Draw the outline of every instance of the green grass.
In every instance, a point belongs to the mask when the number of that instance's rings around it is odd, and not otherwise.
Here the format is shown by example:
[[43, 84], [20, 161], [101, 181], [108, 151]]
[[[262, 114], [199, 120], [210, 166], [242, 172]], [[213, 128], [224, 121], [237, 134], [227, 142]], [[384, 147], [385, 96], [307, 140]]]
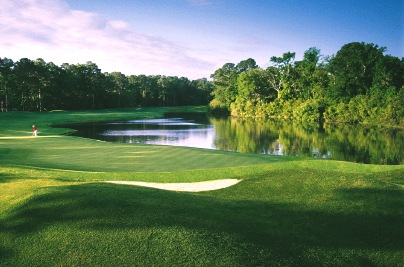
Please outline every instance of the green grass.
[[[120, 110], [89, 112], [7, 113], [0, 116], [0, 266], [401, 266], [404, 261], [404, 166], [367, 165], [344, 162], [245, 154], [176, 147], [116, 144], [60, 135], [70, 130], [51, 128], [50, 124], [71, 121], [86, 121], [94, 118], [107, 120], [157, 117], [170, 108], [146, 109], [140, 111]], [[173, 192], [147, 188], [103, 183], [107, 180], [123, 180], [165, 182], [186, 182], [212, 180], [237, 177], [243, 182], [222, 190], [195, 193]], [[39, 125], [39, 138], [30, 137], [31, 124]], [[183, 107], [184, 111], [196, 110], [191, 107]]]

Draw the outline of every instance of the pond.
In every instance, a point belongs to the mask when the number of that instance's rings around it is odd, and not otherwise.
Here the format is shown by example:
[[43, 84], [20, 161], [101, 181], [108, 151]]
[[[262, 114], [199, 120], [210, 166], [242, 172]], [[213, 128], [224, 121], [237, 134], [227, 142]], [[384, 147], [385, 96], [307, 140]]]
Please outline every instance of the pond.
[[325, 127], [310, 127], [288, 123], [282, 123], [271, 121], [240, 120], [228, 117], [224, 118], [209, 117], [200, 113], [167, 113], [164, 118], [107, 122], [99, 123], [71, 124], [62, 126], [78, 130], [73, 135], [105, 141], [140, 144], [150, 144], [180, 146], [233, 151], [244, 153], [252, 153], [278, 155], [288, 155], [330, 159], [364, 163], [383, 164], [403, 164], [404, 138], [404, 131], [399, 129], [384, 130], [350, 125], [340, 125], [336, 127], [329, 126]]

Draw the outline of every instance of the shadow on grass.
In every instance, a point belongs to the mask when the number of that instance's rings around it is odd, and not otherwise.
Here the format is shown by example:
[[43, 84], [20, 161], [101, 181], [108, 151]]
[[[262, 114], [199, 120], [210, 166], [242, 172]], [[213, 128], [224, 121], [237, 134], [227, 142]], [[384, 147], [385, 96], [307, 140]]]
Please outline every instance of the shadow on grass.
[[24, 179], [26, 178], [24, 177], [23, 177], [9, 173], [0, 173], [0, 184], [3, 183], [7, 183], [13, 181]]
[[[236, 236], [238, 241], [248, 244], [249, 249], [242, 252], [240, 266], [261, 265], [266, 266], [266, 260], [276, 258], [289, 261], [294, 265], [306, 266], [319, 264], [316, 260], [310, 259], [305, 254], [306, 248], [319, 248], [331, 251], [338, 249], [350, 249], [361, 251], [369, 249], [379, 251], [404, 250], [403, 215], [400, 209], [404, 205], [401, 191], [391, 190], [339, 190], [335, 196], [342, 202], [360, 201], [374, 198], [374, 203], [380, 202], [380, 212], [359, 211], [354, 213], [307, 210], [296, 205], [253, 201], [235, 201], [221, 200], [199, 194], [178, 193], [145, 188], [132, 187], [97, 183], [64, 187], [56, 187], [46, 193], [38, 195], [22, 206], [11, 212], [8, 218], [0, 222], [0, 234], [12, 236], [16, 238], [34, 233], [59, 224], [85, 231], [90, 230], [107, 234], [111, 231], [120, 231], [124, 233], [133, 229], [163, 229], [173, 227], [223, 236]], [[1, 257], [13, 257], [13, 249], [0, 247]], [[358, 257], [352, 265], [359, 265], [370, 260]], [[200, 242], [205, 242], [202, 237]]]

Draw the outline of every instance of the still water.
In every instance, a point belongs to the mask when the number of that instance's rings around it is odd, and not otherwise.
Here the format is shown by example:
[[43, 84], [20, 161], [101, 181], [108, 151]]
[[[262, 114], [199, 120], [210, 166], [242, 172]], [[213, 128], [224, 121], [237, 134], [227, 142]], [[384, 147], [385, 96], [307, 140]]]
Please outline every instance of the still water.
[[119, 121], [100, 123], [72, 124], [63, 126], [78, 130], [74, 135], [106, 141], [139, 144], [152, 144], [178, 146], [182, 146], [240, 152], [277, 155], [288, 155], [330, 159], [364, 163], [383, 164], [404, 164], [404, 131], [397, 129], [384, 130], [348, 125], [340, 125], [336, 127], [313, 127], [268, 121], [240, 120], [232, 118], [215, 118], [200, 114], [186, 113], [178, 114], [170, 113], [163, 118], [153, 119]]

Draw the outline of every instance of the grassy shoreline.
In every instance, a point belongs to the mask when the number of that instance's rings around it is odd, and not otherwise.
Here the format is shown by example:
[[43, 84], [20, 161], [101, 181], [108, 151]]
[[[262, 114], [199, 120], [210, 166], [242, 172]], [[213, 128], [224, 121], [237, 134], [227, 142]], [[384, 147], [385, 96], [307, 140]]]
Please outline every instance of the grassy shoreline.
[[[176, 147], [116, 144], [61, 135], [71, 130], [50, 127], [54, 124], [76, 121], [144, 118], [161, 117], [165, 111], [204, 111], [204, 107], [181, 107], [177, 108], [146, 108], [139, 110], [119, 110], [33, 113], [19, 112], [0, 114], [0, 266], [109, 266], [113, 265], [132, 266], [399, 266], [404, 260], [403, 240], [404, 212], [404, 166], [369, 165], [344, 162], [249, 154]], [[105, 180], [116, 180], [162, 182], [189, 182], [221, 179], [240, 178], [244, 180], [238, 184], [222, 190], [194, 193], [174, 192], [131, 186], [107, 184]], [[39, 138], [30, 137], [32, 123], [39, 126]]]

